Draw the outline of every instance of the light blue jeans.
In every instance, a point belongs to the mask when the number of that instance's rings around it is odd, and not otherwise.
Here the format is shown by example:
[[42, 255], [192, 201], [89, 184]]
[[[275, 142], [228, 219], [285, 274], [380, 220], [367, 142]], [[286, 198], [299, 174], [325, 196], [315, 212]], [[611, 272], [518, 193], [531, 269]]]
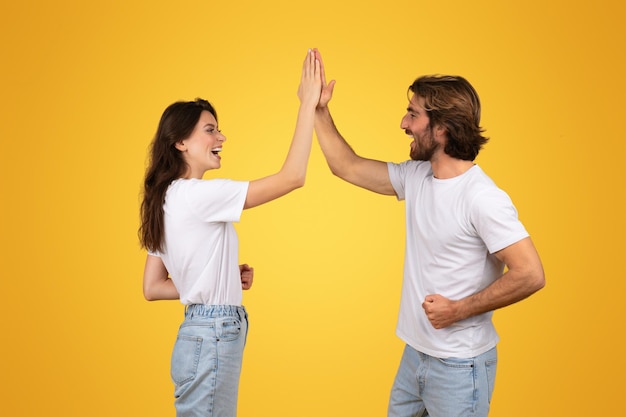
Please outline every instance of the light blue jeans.
[[388, 417], [484, 417], [488, 415], [494, 386], [497, 363], [497, 352], [495, 347], [487, 352], [474, 358], [452, 358], [440, 359], [422, 353], [406, 345], [391, 393], [388, 410]]
[[248, 329], [248, 319], [246, 309], [241, 306], [196, 304], [187, 306], [185, 310], [185, 318], [179, 329], [171, 359], [171, 376], [175, 386], [175, 405], [177, 417], [235, 417], [237, 412], [238, 389], [244, 348]]

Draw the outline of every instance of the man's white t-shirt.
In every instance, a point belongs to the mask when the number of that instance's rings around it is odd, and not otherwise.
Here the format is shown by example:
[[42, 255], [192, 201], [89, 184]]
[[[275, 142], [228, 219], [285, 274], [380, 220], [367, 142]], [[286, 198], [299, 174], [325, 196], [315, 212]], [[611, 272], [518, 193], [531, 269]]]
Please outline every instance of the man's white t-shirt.
[[466, 358], [476, 356], [489, 350], [497, 344], [498, 336], [492, 322], [492, 312], [472, 317], [442, 329], [435, 329], [425, 315], [422, 304], [428, 294], [437, 294], [455, 300], [477, 293], [502, 275], [505, 266], [492, 254], [528, 236], [527, 231], [518, 219], [517, 211], [508, 195], [496, 186], [477, 164], [461, 175], [450, 179], [440, 180], [433, 176], [430, 161], [407, 161], [400, 164], [388, 163], [389, 177], [399, 200], [405, 200], [406, 220], [406, 247], [403, 284], [399, 316], [396, 332], [401, 339], [417, 350], [432, 356], [441, 358], [452, 357]]
[[239, 221], [244, 205], [249, 183], [222, 179], [205, 180], [201, 179], [179, 179], [172, 182], [167, 191], [164, 206], [165, 242], [163, 252], [153, 254], [161, 257], [180, 295], [180, 301], [184, 304], [231, 305], [241, 305], [242, 297], [238, 250], [238, 239], [233, 223]]

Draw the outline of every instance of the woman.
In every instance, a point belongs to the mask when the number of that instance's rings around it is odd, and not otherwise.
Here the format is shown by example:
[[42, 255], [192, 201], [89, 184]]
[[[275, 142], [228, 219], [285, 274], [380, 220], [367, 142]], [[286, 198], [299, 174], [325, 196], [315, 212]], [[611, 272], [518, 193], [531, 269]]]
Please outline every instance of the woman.
[[249, 288], [252, 283], [253, 270], [246, 265], [238, 266], [238, 242], [233, 223], [239, 221], [242, 211], [268, 202], [304, 185], [311, 145], [315, 110], [321, 91], [320, 65], [310, 49], [303, 64], [301, 81], [298, 91], [300, 104], [294, 136], [283, 166], [277, 173], [254, 181], [235, 181], [223, 179], [203, 180], [204, 172], [221, 167], [220, 153], [226, 138], [219, 130], [216, 111], [208, 101], [200, 99], [190, 102], [178, 102], [169, 106], [162, 115], [151, 149], [151, 160], [146, 174], [141, 214], [140, 240], [143, 247], [148, 250], [143, 279], [143, 290], [146, 300], [178, 299], [187, 307], [172, 354], [171, 375], [175, 385], [175, 405], [178, 416], [235, 416], [243, 350], [247, 333], [247, 312], [241, 304], [243, 289]]

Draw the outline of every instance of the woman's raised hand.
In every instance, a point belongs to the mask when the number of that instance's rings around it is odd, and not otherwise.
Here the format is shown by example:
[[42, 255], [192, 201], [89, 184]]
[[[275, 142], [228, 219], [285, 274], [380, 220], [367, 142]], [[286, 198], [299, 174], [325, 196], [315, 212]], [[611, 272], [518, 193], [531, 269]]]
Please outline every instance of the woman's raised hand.
[[298, 91], [298, 97], [303, 105], [309, 105], [317, 106], [319, 101], [322, 87], [322, 81], [321, 64], [317, 58], [314, 50], [309, 49], [303, 64], [301, 81]]

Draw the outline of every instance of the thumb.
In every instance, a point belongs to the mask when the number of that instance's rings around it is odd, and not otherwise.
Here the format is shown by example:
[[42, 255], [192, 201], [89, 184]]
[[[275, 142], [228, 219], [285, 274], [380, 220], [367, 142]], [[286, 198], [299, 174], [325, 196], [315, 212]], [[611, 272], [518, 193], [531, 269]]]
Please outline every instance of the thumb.
[[334, 89], [335, 83], [336, 85], [336, 80], [331, 80], [328, 85], [327, 88], [331, 95], [332, 95]]

